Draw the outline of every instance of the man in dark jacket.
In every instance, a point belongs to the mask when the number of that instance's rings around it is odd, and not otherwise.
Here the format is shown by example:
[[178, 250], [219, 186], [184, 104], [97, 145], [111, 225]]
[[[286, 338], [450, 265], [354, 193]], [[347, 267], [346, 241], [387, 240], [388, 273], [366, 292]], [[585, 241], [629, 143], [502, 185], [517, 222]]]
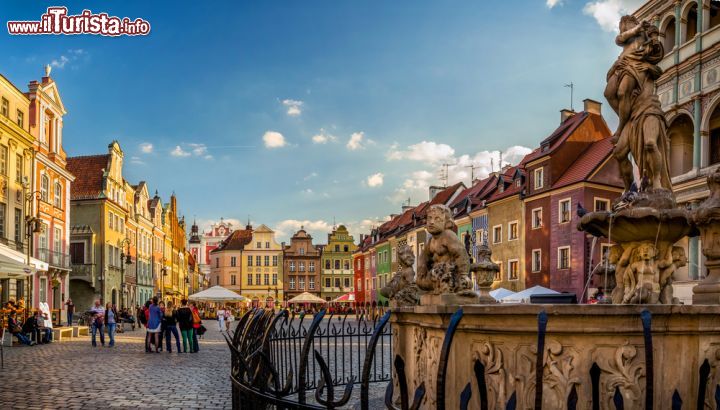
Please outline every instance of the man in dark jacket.
[[11, 310], [8, 316], [8, 329], [11, 334], [17, 337], [18, 341], [26, 345], [32, 346], [36, 344], [36, 343], [27, 338], [23, 333], [21, 328], [16, 318], [16, 312]]
[[26, 335], [30, 333], [32, 341], [34, 338], [34, 341], [39, 344], [43, 344], [43, 340], [41, 336], [41, 330], [40, 332], [38, 317], [39, 319], [39, 312], [36, 312], [26, 320], [23, 324], [22, 329], [22, 333]]
[[181, 332], [183, 344], [183, 350], [186, 354], [188, 352], [187, 345], [190, 344], [190, 352], [192, 353], [194, 348], [193, 345], [193, 341], [192, 337], [193, 333], [193, 321], [192, 312], [187, 305], [187, 300], [183, 299], [181, 302], [181, 307], [177, 311], [176, 315], [179, 326]]

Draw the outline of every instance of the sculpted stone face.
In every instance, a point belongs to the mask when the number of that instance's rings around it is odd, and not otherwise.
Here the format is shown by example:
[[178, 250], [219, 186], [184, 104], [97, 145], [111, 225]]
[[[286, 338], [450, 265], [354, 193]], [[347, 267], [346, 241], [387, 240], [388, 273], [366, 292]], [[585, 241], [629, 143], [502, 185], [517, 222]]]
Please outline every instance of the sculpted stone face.
[[440, 234], [444, 230], [447, 220], [445, 213], [438, 209], [432, 209], [428, 212], [427, 221], [427, 229], [430, 234], [435, 235]]
[[650, 260], [655, 257], [655, 254], [654, 247], [650, 245], [644, 244], [646, 245], [642, 245], [638, 248], [638, 252], [642, 260]]

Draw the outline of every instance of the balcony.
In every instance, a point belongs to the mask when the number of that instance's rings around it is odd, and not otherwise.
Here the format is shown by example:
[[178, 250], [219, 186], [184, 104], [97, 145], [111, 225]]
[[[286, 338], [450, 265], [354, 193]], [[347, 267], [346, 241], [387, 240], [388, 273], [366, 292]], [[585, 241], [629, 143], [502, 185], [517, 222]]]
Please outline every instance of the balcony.
[[44, 262], [48, 263], [51, 267], [59, 269], [70, 270], [70, 255], [59, 252], [52, 251], [48, 249], [44, 248], [39, 248], [36, 253], [36, 258]]
[[94, 270], [95, 264], [72, 264], [71, 266], [70, 279], [76, 279], [85, 281], [92, 285], [93, 285], [94, 281]]

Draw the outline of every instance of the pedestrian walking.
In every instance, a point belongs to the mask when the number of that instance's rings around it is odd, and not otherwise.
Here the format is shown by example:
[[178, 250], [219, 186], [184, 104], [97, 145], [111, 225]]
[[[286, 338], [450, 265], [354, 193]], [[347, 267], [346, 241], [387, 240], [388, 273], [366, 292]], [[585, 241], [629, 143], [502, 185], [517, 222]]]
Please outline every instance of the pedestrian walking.
[[68, 298], [65, 304], [67, 307], [67, 326], [72, 326], [74, 312], [75, 310], [75, 306], [71, 298]]
[[171, 335], [173, 335], [175, 339], [177, 349], [177, 353], [181, 353], [180, 346], [180, 338], [177, 327], [177, 311], [175, 311], [173, 307], [173, 303], [169, 300], [165, 309], [163, 318], [165, 329], [166, 348], [168, 353], [172, 353]]
[[220, 332], [224, 332], [226, 330], [225, 327], [225, 315], [226, 311], [224, 307], [225, 306], [220, 306], [217, 311], [216, 314], [217, 315], [218, 327]]
[[228, 309], [225, 310], [225, 317], [226, 331], [230, 332], [231, 325], [234, 320], [234, 315], [232, 310], [228, 308]]
[[92, 317], [91, 335], [92, 346], [95, 347], [97, 346], [96, 341], [96, 334], [99, 333], [100, 342], [103, 347], [104, 345], [104, 324], [105, 310], [102, 306], [99, 299], [94, 301], [94, 307], [90, 309], [90, 313]]
[[109, 347], [114, 347], [115, 343], [115, 335], [117, 323], [119, 316], [115, 305], [108, 303], [106, 305], [106, 312], [104, 324], [106, 325], [109, 337]]
[[199, 352], [199, 347], [198, 338], [202, 322], [197, 308], [194, 302], [190, 302], [190, 309], [192, 313], [193, 321], [193, 332], [192, 336], [193, 344], [193, 353]]
[[158, 351], [163, 351], [163, 342], [165, 338], [166, 323], [165, 322], [164, 318], [165, 306], [165, 302], [161, 300], [158, 303], [158, 307], [160, 308], [161, 316], [161, 326], [159, 336], [159, 346], [157, 346]]
[[176, 316], [182, 337], [183, 347], [183, 352], [188, 353], [188, 343], [190, 346], [190, 353], [192, 353], [194, 349], [193, 332], [193, 315], [191, 309], [187, 305], [187, 299], [181, 299], [181, 307], [177, 311]]
[[[158, 298], [153, 296], [152, 302], [148, 308], [148, 318], [147, 329], [149, 334], [149, 338], [145, 340], [154, 340], [155, 352], [159, 354], [160, 348], [160, 334], [162, 326], [162, 313], [158, 304]], [[146, 352], [152, 352], [149, 341], [146, 345]]]

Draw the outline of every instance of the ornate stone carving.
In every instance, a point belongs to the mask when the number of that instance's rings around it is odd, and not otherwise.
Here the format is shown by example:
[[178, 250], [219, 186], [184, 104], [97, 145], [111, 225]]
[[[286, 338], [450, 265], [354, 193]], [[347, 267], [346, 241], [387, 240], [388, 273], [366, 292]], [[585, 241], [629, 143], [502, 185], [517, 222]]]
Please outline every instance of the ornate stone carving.
[[720, 304], [720, 169], [716, 169], [707, 179], [710, 195], [693, 213], [692, 218], [696, 226], [699, 230], [702, 244], [702, 251], [706, 258], [705, 264], [709, 271], [708, 276], [699, 284], [693, 288], [693, 304]]
[[426, 394], [424, 400], [424, 404], [428, 408], [436, 408], [436, 397], [437, 395], [435, 391], [437, 379], [437, 371], [439, 364], [440, 353], [442, 341], [442, 337], [436, 336], [430, 336], [428, 342], [428, 347], [426, 350], [425, 362], [426, 366], [425, 370], [428, 382], [425, 384], [426, 390]]
[[431, 236], [419, 257], [417, 267], [417, 284], [419, 288], [429, 293], [421, 297], [421, 304], [425, 305], [478, 303], [477, 295], [472, 289], [472, 283], [469, 276], [469, 259], [464, 247], [454, 232], [455, 225], [452, 218], [452, 211], [446, 205], [432, 205], [427, 214], [427, 229]]
[[425, 343], [427, 336], [427, 332], [425, 328], [416, 327], [413, 331], [415, 364], [417, 364], [415, 371], [415, 380], [416, 384], [413, 389], [413, 392], [419, 386], [421, 382], [425, 380], [427, 373], [425, 355]]
[[478, 247], [478, 262], [471, 264], [470, 271], [475, 273], [476, 280], [480, 291], [479, 297], [480, 303], [498, 303], [489, 293], [492, 285], [495, 280], [496, 276], [500, 269], [499, 265], [491, 261], [492, 251], [486, 244], [483, 244]]
[[600, 384], [601, 400], [603, 404], [602, 408], [614, 408], [612, 399], [617, 386], [624, 399], [625, 408], [642, 408], [642, 403], [644, 399], [642, 388], [644, 381], [641, 383], [645, 376], [644, 363], [638, 356], [637, 347], [630, 345], [626, 340], [625, 344], [616, 348], [613, 354], [599, 354], [596, 361], [601, 370], [605, 374], [600, 377]]
[[513, 379], [509, 376], [508, 369], [510, 368], [509, 364], [504, 361], [503, 351], [496, 345], [488, 341], [476, 343], [472, 348], [473, 354], [473, 360], [479, 360], [485, 367], [485, 371], [486, 383], [488, 391], [488, 404], [490, 409], [504, 409], [506, 404], [513, 392], [512, 385], [509, 381]]
[[574, 385], [580, 384], [580, 378], [577, 376], [574, 363], [577, 359], [578, 353], [574, 349], [565, 347], [556, 340], [551, 340], [546, 346], [544, 357], [543, 382], [545, 388], [543, 392], [543, 403], [545, 408], [553, 408], [562, 409], [567, 407], [567, 399]]
[[407, 244], [399, 247], [397, 254], [400, 266], [400, 270], [394, 275], [389, 284], [381, 289], [380, 293], [384, 296], [391, 299], [395, 306], [415, 306], [419, 304], [420, 291], [415, 282], [415, 273], [412, 267], [414, 263], [415, 258], [411, 248]]

